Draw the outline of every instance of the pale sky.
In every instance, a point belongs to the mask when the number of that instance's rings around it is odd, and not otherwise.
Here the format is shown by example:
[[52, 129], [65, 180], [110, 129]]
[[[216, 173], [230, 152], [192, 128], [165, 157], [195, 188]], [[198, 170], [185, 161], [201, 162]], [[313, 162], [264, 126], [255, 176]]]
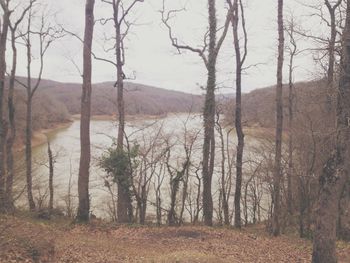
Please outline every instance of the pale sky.
[[[171, 45], [166, 28], [162, 25], [159, 11], [162, 6], [162, 0], [144, 0], [143, 4], [139, 3], [129, 18], [139, 24], [132, 28], [125, 45], [127, 49], [125, 73], [130, 76], [133, 72], [137, 73], [135, 82], [170, 89], [193, 93], [202, 93], [200, 86], [204, 86], [206, 81], [205, 68], [202, 61], [198, 55], [188, 52], [179, 55]], [[275, 84], [276, 80], [276, 52], [277, 35], [276, 12], [277, 0], [244, 0], [249, 42], [246, 66], [260, 64], [248, 70], [243, 79], [243, 92]], [[53, 44], [45, 58], [46, 62], [43, 77], [62, 82], [81, 82], [81, 78], [76, 68], [70, 60], [74, 60], [78, 67], [82, 65], [82, 44], [72, 37], [67, 37]], [[186, 6], [186, 11], [180, 14], [171, 21], [174, 26], [174, 33], [180, 42], [195, 46], [200, 46], [207, 27], [207, 1], [193, 0], [166, 0], [166, 7], [173, 8]], [[55, 20], [69, 30], [83, 37], [85, 0], [40, 0], [44, 2], [51, 2], [51, 13], [56, 13]], [[232, 31], [230, 30], [225, 43], [221, 51], [218, 67], [218, 86], [227, 88], [220, 89], [221, 93], [235, 92], [233, 87], [235, 62], [232, 41]], [[320, 22], [314, 17], [309, 16], [311, 11], [304, 7], [296, 0], [285, 0], [285, 12], [286, 16], [292, 11], [306, 27], [311, 28], [320, 27]], [[315, 79], [317, 69], [310, 55], [303, 54], [296, 61], [295, 81]], [[93, 66], [93, 82], [113, 81], [117, 78], [114, 68], [105, 63], [94, 61]], [[113, 58], [113, 53], [105, 54], [102, 50], [103, 36], [112, 36], [113, 29], [96, 25], [95, 30], [95, 39], [93, 49], [99, 56]], [[111, 8], [99, 0], [96, 0], [95, 13], [95, 19], [111, 17]], [[225, 0], [217, 0], [217, 4], [219, 24], [222, 25], [225, 14]], [[21, 50], [19, 61], [18, 75], [25, 75], [25, 62], [23, 50]], [[314, 3], [320, 1], [314, 0], [306, 0], [302, 3]], [[285, 69], [287, 70], [288, 60], [286, 56]], [[127, 5], [132, 0], [124, 0]]]

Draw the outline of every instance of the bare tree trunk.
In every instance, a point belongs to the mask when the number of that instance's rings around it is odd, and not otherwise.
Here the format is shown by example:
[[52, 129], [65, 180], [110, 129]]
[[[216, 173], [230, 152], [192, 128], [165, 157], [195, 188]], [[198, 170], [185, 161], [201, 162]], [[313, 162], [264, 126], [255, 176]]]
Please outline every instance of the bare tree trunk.
[[48, 144], [47, 152], [48, 150], [49, 168], [49, 212], [51, 216], [53, 209], [54, 190], [53, 182], [54, 172], [54, 160], [53, 156], [49, 139], [48, 139], [47, 145]]
[[28, 27], [26, 48], [27, 50], [27, 86], [26, 88], [27, 92], [26, 111], [26, 119], [25, 138], [25, 142], [26, 164], [26, 172], [27, 194], [28, 202], [30, 211], [34, 211], [36, 207], [35, 204], [32, 191], [32, 132], [32, 100], [33, 96], [32, 96], [31, 73], [31, 59], [32, 61], [31, 46], [30, 36], [31, 28], [31, 12], [28, 19]]
[[176, 170], [175, 172], [175, 176], [174, 173], [171, 169], [169, 162], [170, 158], [170, 150], [168, 150], [168, 152], [166, 162], [167, 167], [170, 177], [171, 175], [170, 182], [171, 191], [170, 202], [170, 206], [168, 214], [168, 224], [171, 226], [177, 225], [178, 219], [176, 215], [176, 209], [175, 211], [176, 206], [177, 194], [179, 190], [180, 183], [185, 178], [183, 178], [188, 168], [189, 164], [189, 160], [186, 160], [181, 170]]
[[[189, 165], [186, 169], [185, 173], [185, 177], [183, 180], [182, 198], [181, 207], [179, 218], [179, 225], [182, 225], [184, 221], [183, 215], [185, 210], [187, 195], [188, 197], [188, 191], [189, 173]], [[187, 153], [187, 159], [190, 163], [190, 155], [189, 157]]]
[[339, 82], [337, 102], [337, 135], [335, 148], [324, 168], [320, 177], [320, 193], [317, 214], [316, 227], [314, 235], [312, 263], [337, 263], [336, 250], [336, 234], [337, 216], [339, 216], [339, 208], [338, 204], [341, 196], [341, 191], [349, 176], [350, 123], [350, 77], [350, 1], [347, 1], [346, 20], [343, 36], [343, 45], [341, 67]]
[[10, 20], [10, 12], [8, 8], [8, 3], [5, 3], [5, 1], [0, 1], [1, 6], [3, 10], [2, 25], [0, 36], [0, 213], [5, 211], [6, 200], [5, 191], [5, 175], [6, 177], [5, 168], [5, 149], [6, 135], [7, 125], [3, 115], [4, 105], [5, 76], [6, 70], [6, 48], [8, 31]]
[[283, 121], [283, 103], [282, 99], [283, 87], [283, 80], [282, 76], [283, 72], [284, 48], [284, 37], [283, 14], [283, 0], [278, 0], [278, 33], [279, 37], [278, 52], [277, 79], [276, 96], [276, 120], [275, 157], [275, 161], [273, 186], [273, 204], [272, 231], [274, 236], [278, 236], [280, 233], [280, 225], [279, 221], [280, 213], [280, 186], [282, 175], [281, 161], [282, 149], [282, 143]]
[[87, 222], [89, 219], [90, 202], [89, 197], [89, 173], [91, 156], [90, 135], [91, 100], [92, 87], [91, 82], [92, 69], [91, 54], [93, 37], [94, 23], [94, 8], [95, 0], [86, 0], [85, 15], [84, 51], [83, 52], [83, 80], [81, 104], [81, 115], [80, 138], [81, 149], [79, 171], [78, 188], [79, 202], [77, 220], [81, 222]]
[[13, 187], [14, 175], [14, 165], [13, 146], [15, 141], [16, 135], [15, 113], [14, 96], [15, 77], [16, 73], [17, 63], [17, 50], [15, 40], [15, 32], [16, 28], [11, 28], [11, 33], [12, 57], [12, 66], [9, 83], [8, 100], [8, 106], [9, 130], [9, 134], [7, 140], [6, 148], [7, 164], [6, 192], [6, 198], [7, 196], [6, 204], [8, 212], [14, 210], [13, 192], [12, 194]]
[[[27, 33], [21, 36], [25, 42], [27, 59], [27, 80], [26, 84], [21, 82], [17, 80], [17, 82], [25, 88], [27, 92], [26, 110], [26, 130], [25, 135], [26, 168], [27, 190], [28, 201], [30, 210], [33, 211], [35, 210], [35, 203], [33, 198], [32, 187], [32, 141], [31, 143], [32, 135], [32, 108], [33, 98], [36, 92], [40, 85], [42, 77], [44, 65], [44, 58], [45, 54], [49, 47], [56, 38], [58, 38], [58, 31], [56, 31], [54, 27], [51, 26], [45, 27], [45, 19], [44, 14], [41, 18], [41, 23], [38, 31], [33, 31], [32, 20], [35, 16], [33, 14], [32, 9], [32, 5], [34, 1], [31, 1], [29, 7], [25, 10], [29, 11], [28, 18]], [[32, 63], [32, 56], [33, 58], [31, 36], [33, 35], [38, 36], [39, 44], [39, 59], [40, 63], [38, 76], [36, 81], [34, 85], [32, 85], [31, 67]]]
[[178, 193], [180, 181], [182, 180], [181, 175], [178, 171], [177, 174], [174, 178], [171, 179], [171, 194], [170, 198], [171, 198], [170, 208], [168, 214], [168, 222], [169, 226], [175, 226], [177, 222], [177, 218], [175, 209], [176, 205], [177, 193]]
[[215, 154], [215, 136], [214, 132], [215, 124], [215, 98], [216, 76], [216, 62], [217, 58], [216, 49], [216, 38], [217, 24], [216, 13], [215, 0], [208, 0], [209, 26], [209, 41], [208, 70], [207, 89], [204, 110], [204, 132], [203, 155], [203, 172], [202, 170], [203, 178], [203, 206], [204, 224], [210, 227], [213, 223], [213, 214], [212, 185], [212, 179]]
[[[230, 12], [227, 16], [221, 37], [217, 40], [217, 31], [216, 4], [216, 0], [208, 0], [208, 14], [209, 30], [208, 37], [209, 39], [208, 44], [203, 50], [185, 45], [178, 44], [177, 38], [173, 36], [172, 29], [168, 22], [171, 17], [171, 13], [175, 10], [170, 11], [165, 15], [164, 2], [163, 0], [162, 20], [168, 29], [169, 37], [173, 46], [180, 50], [188, 50], [197, 54], [202, 58], [207, 70], [207, 81], [205, 102], [203, 115], [204, 123], [204, 133], [203, 152], [202, 167], [203, 189], [202, 197], [203, 203], [203, 208], [204, 224], [210, 227], [213, 223], [213, 203], [211, 190], [215, 159], [215, 102], [216, 74], [216, 67], [217, 57], [228, 30], [230, 19]], [[208, 56], [204, 55], [208, 47]]]
[[157, 220], [157, 224], [159, 227], [162, 223], [162, 207], [161, 191], [162, 179], [160, 177], [162, 172], [162, 168], [161, 168], [157, 179], [156, 194], [156, 208]]
[[338, 8], [342, 1], [343, 0], [337, 0], [337, 1], [332, 7], [332, 3], [328, 0], [324, 1], [329, 13], [330, 19], [329, 25], [331, 30], [330, 34], [328, 50], [328, 58], [327, 81], [327, 92], [326, 97], [327, 99], [326, 104], [328, 112], [331, 112], [333, 104], [334, 85], [335, 65], [335, 56], [336, 48], [337, 32], [336, 9]]
[[[229, 207], [228, 202], [228, 194], [226, 190], [226, 172], [225, 167], [226, 163], [225, 144], [223, 132], [223, 129], [220, 123], [220, 112], [217, 112], [217, 119], [216, 123], [217, 127], [217, 130], [219, 134], [221, 145], [221, 185], [222, 205], [222, 209], [224, 216], [224, 224], [229, 227], [230, 223]], [[229, 143], [227, 140], [227, 144]]]
[[14, 169], [14, 164], [13, 147], [16, 137], [15, 109], [14, 100], [14, 93], [15, 81], [17, 66], [17, 61], [16, 32], [19, 26], [23, 20], [26, 14], [31, 8], [34, 0], [31, 0], [28, 5], [23, 11], [16, 22], [13, 24], [9, 23], [9, 28], [11, 32], [12, 61], [12, 65], [11, 72], [9, 78], [8, 101], [8, 112], [9, 128], [9, 132], [6, 143], [6, 169], [7, 174], [6, 181], [6, 207], [7, 211], [13, 211], [14, 209], [13, 193]]
[[[36, 207], [33, 196], [32, 183], [32, 129], [32, 98], [30, 90], [30, 88], [26, 90], [28, 91], [27, 98], [26, 122], [26, 137], [25, 141], [26, 141], [25, 145], [26, 159], [26, 170], [27, 190], [27, 195], [30, 211], [34, 211]], [[30, 78], [28, 78], [28, 87], [30, 86], [29, 81], [30, 83]], [[30, 72], [30, 65], [28, 68], [28, 72]]]
[[[121, 24], [119, 21], [119, 15], [120, 3], [113, 2], [113, 10], [115, 29], [116, 44], [115, 45], [116, 57], [117, 79], [116, 88], [117, 86], [117, 98], [118, 120], [117, 148], [121, 153], [123, 150], [123, 143], [125, 127], [125, 119], [124, 94], [124, 81], [122, 49], [122, 45]], [[130, 174], [124, 174], [125, 179], [118, 181], [118, 198], [117, 205], [118, 223], [130, 223], [132, 220], [132, 215], [130, 210], [131, 202], [131, 198], [129, 188]]]
[[[229, 0], [228, 2], [233, 15], [232, 14], [231, 20], [233, 31], [234, 46], [235, 50], [236, 60], [236, 94], [235, 117], [235, 125], [238, 142], [237, 148], [236, 163], [236, 175], [235, 196], [234, 205], [235, 203], [234, 226], [237, 228], [241, 228], [241, 191], [242, 187], [243, 167], [244, 138], [244, 136], [242, 125], [242, 100], [241, 96], [242, 84], [242, 67], [246, 57], [247, 53], [247, 33], [245, 27], [245, 21], [243, 5], [241, 0], [234, 0], [233, 3]], [[239, 16], [241, 16], [242, 22], [242, 26], [244, 34], [244, 49], [243, 56], [241, 53], [240, 40], [238, 31], [239, 21]]]
[[[126, 18], [131, 10], [133, 9], [137, 2], [143, 2], [143, 0], [133, 0], [131, 4], [127, 7], [124, 6], [122, 1], [118, 0], [114, 0], [110, 1], [104, 1], [112, 6], [113, 10], [113, 19], [115, 31], [115, 36], [114, 38], [115, 42], [114, 46], [115, 54], [115, 62], [109, 61], [111, 63], [116, 67], [117, 73], [117, 79], [115, 86], [117, 89], [117, 100], [118, 122], [117, 149], [122, 155], [124, 150], [125, 122], [124, 90], [124, 82], [125, 76], [123, 69], [125, 62], [124, 40], [127, 35], [132, 24], [126, 21]], [[117, 211], [118, 217], [118, 221], [121, 223], [129, 223], [133, 221], [133, 212], [131, 192], [132, 178], [130, 171], [126, 171], [118, 181], [117, 179], [118, 191]], [[125, 25], [125, 31], [122, 30]]]
[[199, 215], [201, 208], [200, 204], [201, 196], [201, 178], [199, 174], [199, 168], [197, 168], [195, 172], [197, 180], [198, 180], [197, 188], [196, 205], [196, 210], [193, 219], [193, 224], [195, 224], [197, 223], [199, 219]]
[[289, 75], [289, 86], [288, 103], [289, 131], [288, 154], [288, 161], [287, 184], [287, 209], [290, 216], [293, 214], [293, 204], [292, 185], [293, 169], [294, 171], [293, 155], [294, 145], [293, 138], [294, 104], [294, 90], [293, 77], [294, 63], [294, 59], [297, 53], [297, 47], [296, 42], [294, 38], [294, 21], [292, 20], [290, 24], [287, 32], [289, 36], [290, 40], [290, 46]]

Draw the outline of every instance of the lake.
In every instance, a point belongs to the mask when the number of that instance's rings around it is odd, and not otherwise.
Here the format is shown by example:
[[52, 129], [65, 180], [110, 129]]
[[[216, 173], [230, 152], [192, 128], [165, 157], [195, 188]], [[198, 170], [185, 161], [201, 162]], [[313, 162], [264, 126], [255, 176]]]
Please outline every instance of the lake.
[[[185, 151], [184, 145], [189, 144], [193, 139], [192, 157], [189, 184], [190, 190], [187, 198], [189, 207], [197, 196], [196, 191], [198, 183], [194, 177], [195, 167], [200, 167], [202, 140], [202, 116], [194, 114], [170, 114], [166, 117], [161, 119], [145, 118], [139, 118], [127, 122], [126, 131], [130, 144], [136, 144], [140, 146], [141, 153], [148, 154], [153, 158], [163, 150], [166, 142], [172, 147], [170, 162], [173, 168], [180, 169], [184, 159]], [[55, 196], [55, 205], [62, 208], [66, 207], [68, 202], [76, 206], [77, 200], [77, 186], [80, 151], [80, 121], [75, 119], [69, 127], [59, 130], [48, 135], [55, 158], [54, 182]], [[105, 185], [106, 174], [99, 166], [99, 161], [108, 148], [112, 146], [117, 134], [117, 123], [110, 120], [91, 120], [91, 131], [92, 157], [90, 181], [91, 209], [92, 213], [99, 217], [108, 217], [111, 207], [111, 193]], [[49, 171], [47, 165], [47, 145], [44, 144], [33, 148], [33, 189], [38, 201], [46, 199], [48, 195], [48, 179]], [[161, 192], [164, 207], [168, 206], [170, 191], [170, 181], [166, 173], [161, 171], [161, 167], [154, 167], [154, 173], [150, 176], [148, 215], [155, 214], [155, 191], [157, 183], [162, 179]], [[217, 146], [215, 174], [213, 180], [213, 189], [214, 201], [217, 205], [220, 200], [219, 196], [221, 169], [221, 151], [219, 137], [217, 136]], [[248, 136], [246, 147], [245, 159], [258, 159], [250, 149], [258, 143]], [[229, 147], [225, 150], [231, 151], [231, 164], [234, 159], [235, 141], [234, 130], [227, 137], [229, 141]], [[154, 149], [151, 154], [147, 152], [155, 139], [160, 143], [153, 145]], [[232, 187], [230, 205], [233, 206], [233, 189]], [[22, 195], [20, 203], [24, 204], [26, 195]], [[188, 217], [191, 211], [187, 208], [184, 217]], [[22, 189], [23, 183], [17, 183], [17, 189]], [[177, 198], [182, 199], [181, 189]], [[230, 169], [227, 163], [226, 171]], [[18, 160], [18, 164], [23, 162]], [[231, 171], [235, 169], [231, 166]], [[249, 171], [253, 169], [249, 166]], [[266, 200], [265, 209], [268, 202]], [[234, 178], [230, 179], [234, 182]]]

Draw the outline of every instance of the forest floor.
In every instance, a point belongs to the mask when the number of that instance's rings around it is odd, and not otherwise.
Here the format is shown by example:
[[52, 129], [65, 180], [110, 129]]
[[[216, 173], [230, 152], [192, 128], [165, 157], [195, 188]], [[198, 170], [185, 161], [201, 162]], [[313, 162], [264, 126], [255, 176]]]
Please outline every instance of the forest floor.
[[[266, 234], [263, 226], [249, 228], [239, 231], [226, 228], [212, 228], [187, 226], [178, 228], [172, 227], [111, 226], [100, 223], [95, 223], [88, 225], [75, 225], [64, 222], [53, 222], [41, 221], [19, 217], [1, 216], [0, 221], [0, 262], [67, 262], [76, 263], [81, 262], [88, 263], [117, 262], [211, 262], [219, 263], [224, 262], [236, 263], [253, 262], [273, 263], [282, 262], [290, 263], [299, 262], [310, 262], [311, 256], [311, 241], [303, 240], [293, 236], [283, 236], [274, 238]], [[350, 243], [338, 242], [338, 250], [339, 262], [350, 262]]]

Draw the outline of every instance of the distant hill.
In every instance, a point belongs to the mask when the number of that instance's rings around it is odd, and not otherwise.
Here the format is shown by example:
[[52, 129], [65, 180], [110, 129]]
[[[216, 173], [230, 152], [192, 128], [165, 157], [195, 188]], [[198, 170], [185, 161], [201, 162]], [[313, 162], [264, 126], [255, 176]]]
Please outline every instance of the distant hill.
[[[261, 88], [242, 95], [242, 109], [243, 121], [246, 126], [251, 126], [255, 125], [260, 127], [269, 128], [275, 127], [275, 121], [276, 117], [275, 112], [276, 101], [275, 86], [270, 87]], [[326, 94], [326, 84], [324, 80], [317, 80], [313, 81], [294, 83], [294, 90], [295, 116], [296, 119], [306, 118], [310, 118], [318, 121], [325, 114]], [[233, 123], [234, 116], [232, 114], [235, 103], [234, 99], [232, 98], [226, 103], [226, 120], [231, 123]], [[283, 89], [284, 109], [285, 120], [288, 116], [288, 112], [287, 108], [288, 104], [288, 86], [284, 85]]]
[[[199, 112], [202, 108], [203, 97], [199, 95], [194, 95], [187, 93], [163, 89], [135, 83], [125, 82], [125, 100], [126, 114], [131, 115], [135, 115], [139, 114], [146, 115], [159, 115], [172, 112], [189, 112], [187, 111]], [[71, 83], [64, 83], [48, 80], [43, 80], [39, 89], [39, 93], [44, 93], [60, 102], [64, 104], [70, 114], [80, 114], [81, 84]], [[111, 115], [117, 112], [116, 104], [117, 98], [117, 92], [113, 82], [104, 82], [93, 85], [92, 102], [92, 115]]]
[[[72, 115], [80, 113], [81, 88], [81, 84], [73, 83], [62, 83], [43, 79], [34, 98], [33, 105], [33, 129], [36, 131], [43, 129], [51, 128], [58, 124], [70, 121]], [[160, 115], [173, 112], [199, 112], [202, 108], [202, 96], [158, 88], [139, 84], [129, 83], [125, 83], [125, 100], [126, 114], [131, 115]], [[113, 82], [106, 82], [93, 85], [92, 106], [92, 115], [112, 115], [117, 113], [116, 102], [117, 98], [116, 89]], [[16, 117], [17, 137], [19, 144], [22, 140], [25, 133], [26, 97], [25, 89], [19, 84], [15, 88], [15, 97]], [[18, 76], [18, 80], [25, 83], [26, 79]], [[7, 107], [4, 107], [6, 116]], [[35, 78], [32, 83], [35, 83]]]

